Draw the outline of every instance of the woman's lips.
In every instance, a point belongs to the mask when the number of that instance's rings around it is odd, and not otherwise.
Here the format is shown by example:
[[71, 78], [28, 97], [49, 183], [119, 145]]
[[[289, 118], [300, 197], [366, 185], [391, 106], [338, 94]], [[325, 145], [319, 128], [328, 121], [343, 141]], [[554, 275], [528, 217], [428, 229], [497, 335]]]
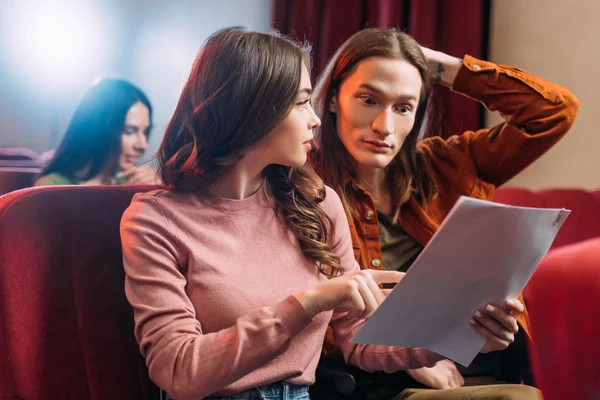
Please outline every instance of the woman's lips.
[[303, 145], [307, 151], [311, 151], [312, 147], [312, 140], [312, 139], [305, 142], [303, 142]]

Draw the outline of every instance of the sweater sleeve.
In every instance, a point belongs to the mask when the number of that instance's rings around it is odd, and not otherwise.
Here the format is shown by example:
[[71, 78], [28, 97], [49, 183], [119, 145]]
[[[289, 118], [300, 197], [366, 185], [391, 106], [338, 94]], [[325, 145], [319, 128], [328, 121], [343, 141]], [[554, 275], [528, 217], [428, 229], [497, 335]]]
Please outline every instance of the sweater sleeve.
[[40, 177], [35, 181], [34, 186], [43, 186], [64, 185], [72, 185], [74, 184], [71, 180], [64, 176], [60, 174], [54, 173], [49, 174]]
[[[390, 346], [357, 344], [350, 341], [358, 332], [366, 320], [358, 320], [347, 317], [347, 311], [334, 310], [330, 325], [332, 329], [335, 346], [340, 348], [347, 364], [352, 364], [366, 371], [383, 371], [390, 373], [402, 370], [425, 367], [430, 367], [445, 357], [425, 349]], [[335, 223], [335, 233], [333, 243], [333, 251], [340, 258], [344, 273], [349, 274], [360, 271], [360, 268], [354, 257], [351, 238], [346, 215], [339, 197], [332, 188], [327, 188], [327, 198], [325, 206], [328, 213]]]
[[150, 194], [137, 194], [121, 220], [121, 236], [126, 277], [125, 282], [126, 295], [134, 311], [135, 325], [135, 335], [146, 361], [151, 379], [176, 399], [199, 399], [216, 392], [270, 361], [286, 350], [292, 339], [312, 321], [296, 297], [291, 295], [276, 305], [257, 309], [237, 319], [235, 325], [217, 332], [203, 332], [202, 325], [196, 317], [195, 308], [186, 292], [187, 279], [184, 273], [188, 249], [181, 248], [177, 238], [177, 229], [168, 220], [160, 203]]
[[451, 136], [446, 142], [440, 138], [431, 138], [422, 142], [422, 148], [434, 165], [443, 166], [453, 165], [458, 169], [472, 167], [479, 178], [496, 186], [501, 185], [523, 170], [547, 151], [568, 132], [575, 120], [579, 105], [578, 99], [567, 89], [517, 68], [487, 62], [467, 55], [453, 85], [453, 90], [481, 103], [489, 110], [499, 112], [506, 121], [492, 128], [465, 132], [461, 135]]

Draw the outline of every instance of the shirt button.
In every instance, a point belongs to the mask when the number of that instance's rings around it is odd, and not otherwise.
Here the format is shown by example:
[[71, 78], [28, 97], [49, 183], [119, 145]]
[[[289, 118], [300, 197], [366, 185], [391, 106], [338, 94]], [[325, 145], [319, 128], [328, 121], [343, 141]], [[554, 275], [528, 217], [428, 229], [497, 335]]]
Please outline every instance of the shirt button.
[[381, 263], [381, 262], [379, 258], [375, 258], [371, 261], [371, 265], [374, 267], [379, 267]]
[[366, 211], [364, 216], [367, 221], [368, 219], [368, 221], [372, 219], [374, 214], [371, 210], [367, 210], [369, 211]]
[[480, 65], [476, 64], [474, 65], [472, 66], [474, 67], [472, 67], [474, 71], [479, 71], [483, 68]]

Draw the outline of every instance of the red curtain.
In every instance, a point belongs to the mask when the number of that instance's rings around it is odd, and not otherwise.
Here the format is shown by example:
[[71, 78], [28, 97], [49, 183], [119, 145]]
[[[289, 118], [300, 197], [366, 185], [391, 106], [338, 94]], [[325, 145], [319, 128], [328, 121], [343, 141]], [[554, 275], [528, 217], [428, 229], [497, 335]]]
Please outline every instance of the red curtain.
[[[297, 39], [308, 40], [313, 46], [313, 62], [316, 76], [321, 71], [335, 51], [346, 39], [359, 30], [368, 27], [397, 28], [410, 34], [422, 45], [459, 57], [468, 54], [480, 58], [485, 58], [487, 51], [489, 12], [489, 0], [274, 0], [274, 28]], [[440, 117], [440, 121], [444, 136], [482, 127], [483, 123], [483, 106], [439, 86], [433, 96], [436, 110]]]

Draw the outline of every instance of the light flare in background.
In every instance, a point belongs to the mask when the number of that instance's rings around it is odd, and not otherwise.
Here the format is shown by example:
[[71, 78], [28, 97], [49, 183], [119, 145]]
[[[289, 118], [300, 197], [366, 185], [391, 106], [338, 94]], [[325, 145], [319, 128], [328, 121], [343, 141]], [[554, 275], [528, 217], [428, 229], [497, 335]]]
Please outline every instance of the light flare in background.
[[97, 74], [96, 66], [104, 64], [109, 52], [107, 48], [111, 41], [110, 23], [104, 9], [94, 2], [86, 1], [29, 2], [25, 1], [11, 5], [11, 19], [4, 19], [3, 23], [8, 46], [9, 65], [16, 69], [17, 74], [24, 76], [30, 84], [39, 89], [43, 88], [52, 92], [63, 91], [72, 86], [79, 86], [82, 80], [88, 80], [91, 71]]

